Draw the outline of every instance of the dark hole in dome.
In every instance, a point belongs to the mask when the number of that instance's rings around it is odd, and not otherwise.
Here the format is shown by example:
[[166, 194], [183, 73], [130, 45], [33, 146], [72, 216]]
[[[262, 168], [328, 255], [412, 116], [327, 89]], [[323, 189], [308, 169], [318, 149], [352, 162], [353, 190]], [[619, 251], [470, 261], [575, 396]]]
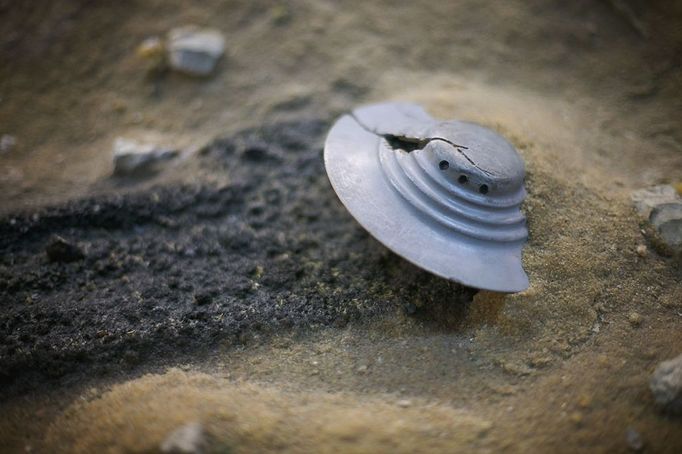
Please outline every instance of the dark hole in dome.
[[402, 150], [409, 153], [410, 152], [421, 149], [428, 143], [428, 140], [423, 140], [387, 134], [382, 137], [387, 141], [387, 142], [390, 147], [395, 150]]
[[439, 162], [439, 168], [442, 170], [447, 170], [449, 167], [449, 163], [447, 160], [443, 160]]
[[488, 186], [486, 184], [482, 184], [479, 188], [479, 192], [482, 194], [487, 194], [489, 190]]
[[466, 184], [468, 181], [468, 177], [465, 175], [460, 175], [458, 179], [458, 182], [461, 184]]

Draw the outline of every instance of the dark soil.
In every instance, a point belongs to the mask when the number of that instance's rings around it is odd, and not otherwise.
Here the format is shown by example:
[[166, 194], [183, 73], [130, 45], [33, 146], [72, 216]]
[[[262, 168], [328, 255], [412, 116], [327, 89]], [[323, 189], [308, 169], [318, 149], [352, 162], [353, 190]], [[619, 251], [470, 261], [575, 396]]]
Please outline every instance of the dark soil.
[[[427, 274], [389, 252], [365, 233], [342, 207], [329, 184], [324, 170], [320, 143], [327, 126], [324, 122], [307, 121], [269, 126], [243, 132], [231, 138], [216, 141], [201, 152], [200, 163], [207, 171], [225, 174], [231, 183], [220, 186], [193, 185], [158, 187], [121, 196], [104, 196], [8, 217], [0, 221], [0, 374], [5, 396], [81, 372], [110, 374], [133, 369], [152, 362], [205, 351], [217, 346], [240, 344], [284, 330], [325, 326], [343, 326], [351, 320], [396, 311], [432, 319], [465, 309], [474, 292]], [[45, 249], [56, 235], [84, 250], [85, 258], [67, 263], [50, 261]]]

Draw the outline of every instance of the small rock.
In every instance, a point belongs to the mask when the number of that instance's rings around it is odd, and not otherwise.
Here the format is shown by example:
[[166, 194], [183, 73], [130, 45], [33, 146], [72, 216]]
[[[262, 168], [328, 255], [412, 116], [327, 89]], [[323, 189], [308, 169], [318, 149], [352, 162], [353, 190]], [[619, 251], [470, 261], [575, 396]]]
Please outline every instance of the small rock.
[[675, 188], [669, 185], [660, 185], [649, 188], [642, 189], [632, 192], [631, 198], [634, 203], [635, 207], [639, 214], [646, 218], [648, 218], [653, 208], [661, 204], [679, 201], [680, 198]]
[[626, 441], [630, 449], [634, 451], [641, 451], [644, 447], [644, 443], [640, 434], [640, 433], [630, 426], [626, 431]]
[[666, 203], [658, 205], [651, 211], [649, 222], [654, 226], [666, 245], [672, 248], [676, 248], [682, 245], [682, 202], [674, 202], [672, 203]]
[[668, 361], [661, 362], [655, 370], [650, 380], [649, 385], [656, 402], [661, 408], [674, 414], [682, 414], [682, 354]]
[[204, 29], [193, 26], [184, 26], [170, 30], [168, 34], [168, 59], [172, 69], [188, 74], [198, 76], [206, 76], [212, 73], [219, 59], [224, 53], [225, 40], [219, 31], [211, 29]]
[[412, 405], [412, 401], [408, 399], [403, 399], [398, 401], [397, 400], [397, 405], [402, 408], [407, 408], [411, 406]]
[[169, 160], [178, 156], [179, 151], [165, 148], [161, 148], [151, 144], [142, 144], [135, 141], [119, 137], [115, 139], [113, 148], [114, 152], [113, 160], [114, 162], [114, 174], [118, 176], [128, 176], [154, 171], [159, 162]]
[[160, 447], [161, 452], [165, 453], [182, 454], [199, 454], [205, 451], [207, 443], [206, 437], [203, 426], [198, 423], [191, 423], [180, 427], [171, 433], [162, 443]]
[[81, 248], [74, 244], [55, 234], [50, 240], [46, 248], [46, 253], [49, 261], [52, 262], [64, 262], [62, 263], [77, 261], [83, 259], [85, 256]]
[[368, 366], [366, 365], [361, 365], [357, 368], [357, 372], [363, 374], [367, 372], [368, 370]]
[[16, 139], [13, 135], [5, 134], [0, 137], [0, 154], [3, 153], [9, 152], [16, 144]]
[[647, 254], [647, 249], [646, 245], [641, 244], [636, 246], [636, 253], [641, 257], [645, 257]]
[[632, 326], [638, 326], [642, 324], [643, 318], [639, 313], [635, 312], [631, 312], [628, 316], [628, 320]]
[[146, 39], [137, 47], [136, 51], [137, 57], [148, 60], [162, 58], [164, 53], [164, 46], [162, 40], [158, 37], [154, 36]]
[[249, 146], [244, 149], [242, 153], [243, 158], [248, 161], [255, 162], [263, 162], [270, 159], [271, 157], [267, 147], [255, 146]]
[[199, 292], [194, 295], [194, 304], [200, 306], [204, 305], [209, 304], [213, 301], [213, 296], [214, 296], [212, 292]]

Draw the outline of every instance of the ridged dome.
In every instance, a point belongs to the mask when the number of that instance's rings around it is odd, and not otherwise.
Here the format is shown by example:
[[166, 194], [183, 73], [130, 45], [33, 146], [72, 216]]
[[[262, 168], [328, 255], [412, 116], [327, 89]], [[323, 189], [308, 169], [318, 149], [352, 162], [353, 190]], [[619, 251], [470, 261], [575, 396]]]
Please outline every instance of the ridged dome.
[[363, 107], [339, 119], [329, 133], [325, 147], [325, 163], [330, 180], [340, 199], [358, 221], [376, 238], [399, 255], [425, 269], [443, 277], [474, 287], [506, 292], [520, 291], [528, 287], [528, 279], [520, 265], [521, 250], [528, 234], [524, 217], [519, 208], [526, 194], [523, 185], [525, 171], [523, 161], [510, 143], [491, 130], [469, 122], [434, 120], [417, 105], [398, 103], [389, 103]]

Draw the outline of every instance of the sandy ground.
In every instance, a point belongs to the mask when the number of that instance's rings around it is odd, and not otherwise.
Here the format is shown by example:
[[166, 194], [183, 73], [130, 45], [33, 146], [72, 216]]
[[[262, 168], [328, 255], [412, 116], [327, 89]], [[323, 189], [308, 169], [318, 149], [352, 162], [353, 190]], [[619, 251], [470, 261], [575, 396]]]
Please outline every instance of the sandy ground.
[[[214, 136], [229, 137], [245, 128], [295, 119], [327, 121], [359, 103], [395, 98], [420, 102], [435, 116], [476, 121], [500, 131], [516, 145], [527, 163], [529, 242], [523, 254], [532, 288], [518, 295], [480, 293], [466, 306], [447, 295], [448, 285], [419, 274], [364, 236], [335, 199], [323, 176], [313, 181], [314, 203], [333, 207], [322, 216], [358, 234], [348, 235], [367, 256], [341, 259], [328, 247], [305, 256], [307, 271], [319, 280], [318, 300], [361, 307], [360, 316], [340, 325], [333, 317], [311, 329], [276, 329], [274, 334], [249, 336], [240, 344], [218, 342], [208, 353], [173, 356], [102, 375], [67, 374], [5, 398], [0, 434], [11, 452], [31, 447], [40, 451], [154, 451], [169, 431], [186, 422], [202, 421], [215, 451], [500, 451], [627, 451], [626, 429], [638, 430], [649, 452], [678, 452], [682, 447], [680, 421], [656, 410], [646, 384], [655, 364], [682, 352], [682, 289], [679, 263], [656, 254], [629, 202], [630, 190], [658, 183], [679, 181], [682, 174], [682, 72], [680, 68], [680, 3], [608, 2], [459, 2], [446, 7], [428, 3], [393, 9], [379, 2], [339, 5], [323, 2], [274, 4], [208, 2], [188, 7], [176, 2], [143, 2], [132, 7], [86, 2], [51, 7], [1, 5], [2, 22], [8, 29], [2, 44], [0, 75], [0, 132], [17, 136], [17, 147], [0, 157], [3, 225], [15, 216], [29, 218], [44, 207], [87, 196], [103, 197], [121, 193], [151, 194], [153, 185], [171, 188], [184, 184], [229, 185], [240, 177], [237, 169], [213, 164], [230, 156], [192, 154]], [[170, 73], [150, 74], [133, 50], [142, 39], [188, 21], [221, 28], [228, 39], [228, 54], [215, 77], [199, 82]], [[118, 135], [155, 138], [187, 149], [187, 158], [149, 182], [122, 184], [109, 178], [111, 141]], [[34, 264], [44, 238], [17, 236], [23, 253], [4, 245], [3, 283]], [[353, 267], [390, 269], [377, 275], [375, 286], [355, 280]], [[10, 315], [24, 296], [6, 284], [1, 289]], [[19, 317], [5, 316], [4, 339], [14, 339]], [[408, 302], [419, 308], [413, 317], [399, 309]], [[639, 243], [650, 246], [645, 257], [635, 254]], [[59, 285], [51, 296], [54, 302], [67, 293]], [[135, 234], [123, 226], [121, 238]], [[95, 228], [82, 234], [97, 237]]]

